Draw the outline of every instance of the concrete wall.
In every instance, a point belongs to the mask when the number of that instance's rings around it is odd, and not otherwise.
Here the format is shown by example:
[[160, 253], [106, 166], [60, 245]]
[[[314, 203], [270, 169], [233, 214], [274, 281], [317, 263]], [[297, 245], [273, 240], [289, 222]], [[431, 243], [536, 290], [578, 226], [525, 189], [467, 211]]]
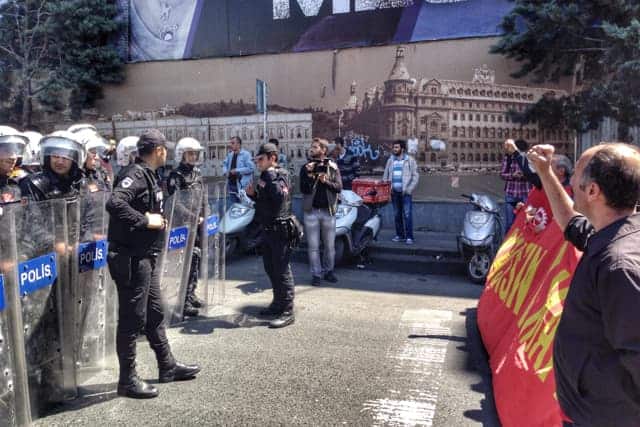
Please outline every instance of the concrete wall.
[[[177, 106], [187, 103], [209, 102], [233, 99], [255, 102], [255, 78], [266, 80], [270, 86], [269, 102], [290, 107], [320, 107], [328, 111], [335, 111], [347, 102], [352, 81], [357, 81], [357, 95], [361, 98], [365, 89], [382, 84], [389, 75], [397, 45], [386, 46], [315, 52], [194, 60], [140, 63], [127, 65], [127, 78], [123, 85], [105, 87], [105, 97], [98, 105], [99, 112], [107, 117], [128, 110], [142, 111], [156, 109], [166, 104]], [[406, 45], [406, 62], [410, 76], [471, 81], [475, 67], [485, 64], [496, 71], [496, 83], [527, 85], [527, 81], [515, 80], [508, 75], [518, 67], [501, 56], [488, 54], [488, 50], [495, 38], [467, 39], [417, 43]], [[546, 83], [544, 87], [555, 87]]]

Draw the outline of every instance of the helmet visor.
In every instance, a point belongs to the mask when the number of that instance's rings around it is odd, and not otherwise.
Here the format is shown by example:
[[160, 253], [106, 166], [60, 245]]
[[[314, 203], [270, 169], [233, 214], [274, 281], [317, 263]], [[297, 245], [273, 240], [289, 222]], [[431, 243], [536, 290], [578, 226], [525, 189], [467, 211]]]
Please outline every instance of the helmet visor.
[[0, 158], [15, 158], [22, 157], [24, 152], [25, 146], [24, 142], [0, 142]]
[[53, 156], [62, 157], [71, 160], [76, 163], [79, 167], [83, 162], [82, 148], [79, 143], [63, 138], [57, 138], [47, 137], [41, 145], [42, 157]]
[[183, 154], [183, 159], [189, 162], [189, 163], [193, 163], [198, 164], [202, 162], [203, 158], [203, 154], [202, 150], [186, 150]]

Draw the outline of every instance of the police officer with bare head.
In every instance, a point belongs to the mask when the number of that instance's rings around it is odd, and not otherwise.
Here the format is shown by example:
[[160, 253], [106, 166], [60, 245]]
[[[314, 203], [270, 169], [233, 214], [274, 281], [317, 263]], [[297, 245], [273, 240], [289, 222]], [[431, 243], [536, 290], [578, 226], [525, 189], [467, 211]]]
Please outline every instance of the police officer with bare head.
[[163, 310], [160, 292], [160, 267], [158, 258], [164, 245], [164, 232], [167, 222], [163, 216], [163, 194], [155, 171], [166, 163], [168, 150], [173, 146], [160, 131], [153, 129], [142, 134], [137, 142], [138, 156], [136, 162], [123, 168], [115, 179], [112, 196], [107, 204], [110, 219], [108, 237], [109, 243], [108, 266], [118, 289], [119, 301], [119, 314], [116, 345], [120, 368], [118, 395], [136, 398], [152, 398], [158, 395], [157, 388], [136, 376], [136, 340], [142, 330], [145, 334], [156, 356], [159, 372], [159, 382], [163, 383], [172, 381], [193, 379], [200, 370], [198, 366], [179, 363], [173, 357], [165, 331]]
[[273, 302], [259, 313], [262, 315], [275, 317], [268, 325], [273, 328], [286, 327], [294, 322], [294, 281], [289, 260], [296, 235], [296, 225], [301, 228], [291, 213], [291, 202], [290, 181], [288, 172], [278, 165], [278, 149], [272, 142], [261, 145], [255, 159], [257, 167], [261, 173], [259, 180], [256, 185], [250, 184], [246, 188], [247, 195], [256, 201], [256, 217], [265, 232], [262, 247], [264, 268], [271, 281], [273, 292]]

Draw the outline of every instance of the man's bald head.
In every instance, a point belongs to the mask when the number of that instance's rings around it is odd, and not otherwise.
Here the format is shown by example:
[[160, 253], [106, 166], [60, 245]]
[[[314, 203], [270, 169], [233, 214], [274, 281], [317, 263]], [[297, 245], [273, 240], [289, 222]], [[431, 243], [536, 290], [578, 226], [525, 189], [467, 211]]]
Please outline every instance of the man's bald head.
[[586, 186], [590, 182], [595, 182], [601, 190], [607, 201], [608, 206], [616, 210], [634, 209], [640, 198], [640, 153], [637, 148], [631, 145], [620, 143], [608, 143], [593, 147], [585, 151], [579, 161], [582, 170], [580, 187]]

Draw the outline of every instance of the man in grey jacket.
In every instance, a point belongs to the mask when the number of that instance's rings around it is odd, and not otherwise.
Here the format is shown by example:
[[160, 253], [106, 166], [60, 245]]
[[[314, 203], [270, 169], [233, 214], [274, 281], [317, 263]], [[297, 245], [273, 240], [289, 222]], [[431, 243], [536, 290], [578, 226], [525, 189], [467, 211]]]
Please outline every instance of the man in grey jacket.
[[402, 140], [398, 140], [393, 143], [392, 150], [392, 155], [387, 161], [383, 177], [384, 181], [391, 181], [391, 195], [395, 218], [396, 235], [392, 240], [395, 242], [405, 241], [407, 245], [412, 245], [414, 241], [412, 221], [412, 194], [418, 184], [419, 178], [418, 168], [415, 159], [406, 153], [406, 141]]

